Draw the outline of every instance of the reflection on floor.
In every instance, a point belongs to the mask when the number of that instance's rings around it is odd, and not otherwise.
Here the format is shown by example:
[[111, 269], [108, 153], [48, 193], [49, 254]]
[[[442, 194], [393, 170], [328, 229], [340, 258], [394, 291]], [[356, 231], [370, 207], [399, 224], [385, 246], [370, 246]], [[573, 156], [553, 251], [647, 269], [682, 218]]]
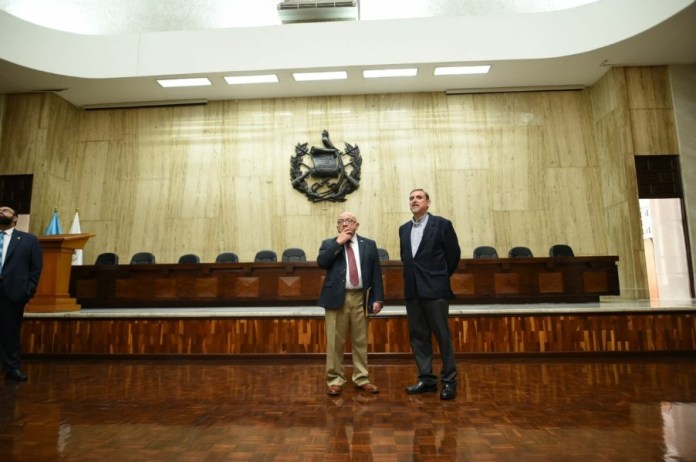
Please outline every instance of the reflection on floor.
[[2, 460], [169, 461], [257, 460], [262, 461], [407, 461], [456, 460], [497, 461], [621, 461], [696, 460], [696, 449], [693, 436], [696, 425], [696, 361], [693, 355], [580, 358], [471, 359], [459, 361], [458, 399], [441, 402], [437, 394], [406, 395], [403, 388], [414, 381], [415, 365], [409, 360], [373, 360], [370, 366], [371, 378], [382, 390], [373, 396], [347, 386], [338, 398], [326, 396], [323, 360], [116, 360], [32, 359], [25, 361], [28, 383], [0, 383], [0, 452]]
[[665, 460], [696, 460], [696, 438], [693, 436], [696, 431], [696, 403], [664, 402], [662, 404], [663, 429], [666, 449]]

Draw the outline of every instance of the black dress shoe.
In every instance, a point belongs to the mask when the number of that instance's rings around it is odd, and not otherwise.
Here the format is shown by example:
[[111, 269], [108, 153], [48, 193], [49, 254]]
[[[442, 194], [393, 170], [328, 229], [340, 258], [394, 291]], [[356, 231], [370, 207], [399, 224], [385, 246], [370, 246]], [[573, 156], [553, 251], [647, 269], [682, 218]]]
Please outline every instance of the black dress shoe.
[[18, 381], [22, 382], [27, 381], [27, 375], [23, 373], [20, 369], [11, 369], [6, 372], [5, 377], [6, 379], [11, 380]]
[[409, 394], [419, 394], [429, 392], [437, 392], [437, 384], [426, 384], [421, 381], [420, 380], [417, 384], [406, 387], [406, 392]]
[[443, 387], [442, 391], [440, 393], [440, 399], [443, 400], [449, 400], [454, 399], [457, 395], [456, 384], [444, 384]]

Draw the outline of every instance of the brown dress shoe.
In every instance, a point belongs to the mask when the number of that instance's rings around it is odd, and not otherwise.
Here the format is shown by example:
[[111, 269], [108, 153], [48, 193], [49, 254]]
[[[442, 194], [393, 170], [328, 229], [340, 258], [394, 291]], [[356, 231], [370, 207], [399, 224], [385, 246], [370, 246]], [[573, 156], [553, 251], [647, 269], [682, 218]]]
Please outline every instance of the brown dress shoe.
[[356, 388], [369, 393], [376, 393], [380, 392], [377, 386], [369, 382], [360, 386], [356, 386]]
[[328, 395], [335, 396], [340, 395], [341, 393], [341, 386], [339, 385], [332, 385], [330, 386], [329, 386], [327, 391]]

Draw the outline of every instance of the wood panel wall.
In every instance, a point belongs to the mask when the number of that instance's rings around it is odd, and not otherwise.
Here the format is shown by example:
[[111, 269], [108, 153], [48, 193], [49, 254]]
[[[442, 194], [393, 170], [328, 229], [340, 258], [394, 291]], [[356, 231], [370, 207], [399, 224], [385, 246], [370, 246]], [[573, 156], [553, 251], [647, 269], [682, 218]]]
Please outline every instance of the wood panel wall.
[[[100, 252], [114, 251], [126, 262], [137, 251], [155, 252], [158, 262], [173, 263], [184, 253], [198, 253], [203, 261], [212, 261], [220, 251], [235, 251], [242, 261], [251, 261], [258, 250], [302, 247], [314, 260], [321, 240], [335, 233], [335, 217], [345, 209], [358, 213], [361, 233], [374, 239], [398, 260], [398, 226], [409, 219], [407, 196], [414, 187], [424, 187], [432, 194], [431, 212], [452, 218], [465, 257], [478, 245], [494, 245], [502, 255], [512, 246], [529, 246], [536, 255], [545, 256], [553, 243], [569, 243], [578, 255], [618, 255], [623, 296], [634, 298], [647, 295], [635, 180], [628, 166], [636, 144], [649, 153], [671, 143], [673, 127], [665, 120], [665, 68], [609, 73], [593, 89], [581, 91], [487, 94], [449, 96], [432, 93], [221, 101], [201, 106], [82, 111], [53, 95], [13, 95], [5, 97], [0, 155], [0, 174], [34, 174], [31, 230], [38, 234], [46, 227], [54, 207], [58, 207], [64, 230], [68, 230], [76, 207], [80, 210], [82, 231], [97, 233], [84, 250], [85, 262], [92, 262]], [[297, 143], [321, 146], [320, 133], [325, 128], [336, 145], [357, 144], [363, 157], [361, 186], [345, 203], [312, 203], [290, 186], [290, 159]], [[654, 111], [645, 109], [635, 93], [645, 91], [644, 100], [660, 101]]]
[[[22, 334], [24, 354], [79, 355], [297, 355], [325, 354], [326, 342], [324, 320], [320, 318], [248, 318], [197, 319], [193, 318], [149, 319], [145, 318], [123, 319], [105, 319], [25, 318]], [[454, 316], [449, 319], [455, 351], [462, 354], [498, 353], [512, 354], [543, 353], [675, 352], [696, 350], [696, 317], [688, 313], [653, 313], [605, 314], [591, 313], [584, 315], [540, 315]], [[377, 354], [410, 354], [407, 319], [403, 317], [378, 317], [371, 320], [369, 331], [369, 352]]]

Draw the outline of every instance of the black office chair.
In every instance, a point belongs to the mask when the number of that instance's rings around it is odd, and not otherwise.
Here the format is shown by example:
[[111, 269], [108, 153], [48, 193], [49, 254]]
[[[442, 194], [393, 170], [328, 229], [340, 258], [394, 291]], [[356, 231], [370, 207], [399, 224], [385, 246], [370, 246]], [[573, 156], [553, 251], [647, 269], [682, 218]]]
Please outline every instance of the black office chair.
[[514, 247], [509, 250], [508, 257], [511, 258], [529, 258], [533, 257], [533, 255], [530, 249], [526, 247], [520, 246], [518, 247]]
[[95, 265], [117, 265], [119, 261], [119, 258], [117, 254], [110, 252], [106, 252], [98, 255], [95, 262]]
[[282, 256], [282, 262], [306, 262], [306, 256], [305, 251], [299, 248], [288, 248], [283, 251]]
[[497, 259], [498, 255], [496, 249], [490, 246], [480, 246], [475, 248], [473, 254], [473, 258], [478, 259]]
[[153, 253], [147, 252], [140, 252], [133, 255], [131, 259], [130, 264], [155, 264], [155, 257]]
[[557, 244], [550, 247], [549, 254], [552, 257], [574, 257], [574, 253], [572, 249], [569, 245], [563, 244]]
[[183, 264], [187, 264], [200, 263], [200, 259], [198, 255], [194, 254], [187, 254], [183, 255], [179, 258], [178, 263]]
[[378, 255], [380, 260], [389, 260], [389, 254], [387, 250], [383, 248], [378, 248]]
[[262, 250], [258, 252], [257, 253], [254, 260], [256, 262], [277, 262], [277, 255], [274, 251], [270, 250]]
[[234, 253], [230, 252], [224, 252], [219, 254], [216, 258], [215, 263], [235, 263], [239, 262], [238, 256]]

